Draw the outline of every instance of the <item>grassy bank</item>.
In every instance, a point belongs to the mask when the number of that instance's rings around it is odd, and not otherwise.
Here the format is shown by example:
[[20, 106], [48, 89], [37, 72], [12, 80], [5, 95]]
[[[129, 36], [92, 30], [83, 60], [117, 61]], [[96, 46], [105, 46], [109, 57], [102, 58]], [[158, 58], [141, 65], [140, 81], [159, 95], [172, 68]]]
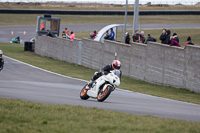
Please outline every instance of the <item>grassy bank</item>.
[[[181, 46], [184, 47], [186, 42], [187, 42], [187, 37], [190, 36], [195, 45], [199, 45], [200, 47], [200, 29], [198, 28], [194, 29], [170, 29], [172, 34], [174, 33], [178, 33], [176, 34], [178, 35]], [[142, 29], [139, 31], [144, 31], [145, 35], [146, 38], [148, 34], [151, 34], [151, 36], [157, 39], [157, 42], [162, 42], [159, 39], [160, 36], [162, 32], [162, 29]], [[84, 38], [88, 38], [91, 36], [89, 36], [92, 31], [88, 31], [84, 32], [76, 32], [76, 38], [80, 38], [80, 39]], [[118, 36], [117, 35], [118, 40], [122, 41], [121, 40], [121, 30], [119, 30], [117, 34]], [[132, 30], [128, 30], [128, 31], [132, 36]], [[131, 41], [132, 41], [132, 37], [131, 37]]]
[[[69, 76], [82, 79], [88, 80], [91, 78], [93, 74], [96, 70], [94, 70], [84, 67], [73, 64], [70, 64], [65, 62], [52, 59], [53, 58], [42, 57], [31, 52], [25, 52], [23, 51], [23, 47], [15, 47], [20, 45], [18, 44], [12, 44], [0, 43], [0, 49], [4, 50], [4, 54], [8, 56], [22, 61], [41, 68], [58, 73]], [[178, 100], [183, 101], [200, 104], [200, 94], [196, 94], [187, 90], [182, 89], [178, 89], [170, 87], [160, 86], [161, 85], [152, 84], [137, 80], [125, 77], [122, 77], [122, 81], [121, 84], [119, 88], [125, 89], [133, 91], [152, 95], [162, 97]]]
[[130, 133], [139, 133], [143, 132], [160, 133], [167, 133], [171, 132], [176, 133], [198, 133], [200, 130], [200, 122], [192, 122], [184, 121], [169, 119], [163, 119], [150, 116], [143, 116], [127, 114], [118, 112], [110, 111], [106, 111], [101, 109], [91, 108], [87, 108], [79, 106], [57, 105], [53, 105], [43, 104], [32, 102], [28, 102], [17, 100], [12, 100], [8, 99], [0, 98], [0, 133], [37, 133], [41, 132], [48, 133], [65, 133], [63, 132], [72, 133], [98, 133], [102, 132], [109, 133], [123, 133], [121, 132]]
[[[97, 15], [52, 15], [52, 17], [59, 18], [61, 18], [61, 23], [62, 25], [79, 24], [112, 24], [114, 23], [119, 24], [123, 24], [124, 22], [124, 16], [115, 15], [113, 16], [107, 15], [109, 16]], [[154, 16], [139, 16], [139, 24], [199, 24], [200, 20], [200, 16], [198, 15], [156, 15]], [[43, 16], [43, 14], [0, 14], [0, 26], [20, 25], [36, 25], [37, 16]], [[133, 24], [133, 16], [128, 16], [127, 19], [127, 24]]]

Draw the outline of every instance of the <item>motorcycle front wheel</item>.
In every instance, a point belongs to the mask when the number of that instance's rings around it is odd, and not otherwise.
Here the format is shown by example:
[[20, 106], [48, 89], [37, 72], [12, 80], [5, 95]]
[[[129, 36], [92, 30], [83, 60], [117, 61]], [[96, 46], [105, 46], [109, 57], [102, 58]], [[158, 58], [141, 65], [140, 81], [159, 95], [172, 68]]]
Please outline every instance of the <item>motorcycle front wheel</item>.
[[85, 89], [87, 88], [85, 87], [89, 85], [87, 83], [83, 88], [80, 93], [80, 98], [83, 100], [87, 100], [89, 97], [87, 94], [88, 89]]
[[98, 94], [97, 99], [99, 102], [102, 102], [107, 99], [107, 98], [110, 94], [112, 91], [112, 87], [111, 86], [107, 86], [105, 90], [103, 92], [103, 89], [100, 90]]

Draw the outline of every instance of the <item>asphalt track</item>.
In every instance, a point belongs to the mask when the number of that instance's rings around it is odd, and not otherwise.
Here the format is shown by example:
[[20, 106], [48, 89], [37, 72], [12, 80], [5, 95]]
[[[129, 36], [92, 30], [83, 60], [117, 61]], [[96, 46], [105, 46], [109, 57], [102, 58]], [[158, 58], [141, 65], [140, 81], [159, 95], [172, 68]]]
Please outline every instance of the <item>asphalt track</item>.
[[5, 65], [4, 69], [0, 73], [0, 97], [6, 98], [19, 99], [27, 101], [33, 101], [41, 103], [50, 104], [58, 104], [79, 105], [87, 107], [96, 107], [102, 109], [128, 113], [133, 114], [146, 115], [150, 115], [159, 117], [164, 118], [170, 118], [191, 121], [200, 121], [200, 105], [167, 99], [128, 91], [117, 89], [113, 92], [111, 94], [105, 102], [99, 102], [95, 99], [81, 100], [79, 96], [80, 91], [86, 82], [82, 80], [72, 78], [49, 72], [9, 58], [4, 56], [5, 61]]
[[[35, 33], [36, 27], [35, 25], [26, 25], [22, 26], [0, 26], [0, 42], [8, 42], [13, 38], [19, 36], [23, 41], [22, 43], [26, 42], [24, 41], [28, 41], [32, 38], [35, 37]], [[188, 28], [200, 28], [200, 24], [141, 24], [137, 27], [140, 29], [161, 29], [165, 28], [169, 29]], [[81, 24], [77, 25], [61, 25], [60, 29], [60, 33], [61, 32], [67, 27], [70, 32], [71, 30], [75, 32], [90, 31], [96, 30], [98, 31], [102, 28], [106, 26], [106, 24]], [[130, 26], [127, 26], [127, 29], [132, 29], [132, 28], [131, 24]], [[11, 31], [15, 32], [14, 33], [14, 36], [11, 36]], [[23, 35], [24, 31], [26, 31], [26, 36]], [[145, 33], [148, 34], [150, 33]], [[88, 36], [89, 38], [89, 35]]]

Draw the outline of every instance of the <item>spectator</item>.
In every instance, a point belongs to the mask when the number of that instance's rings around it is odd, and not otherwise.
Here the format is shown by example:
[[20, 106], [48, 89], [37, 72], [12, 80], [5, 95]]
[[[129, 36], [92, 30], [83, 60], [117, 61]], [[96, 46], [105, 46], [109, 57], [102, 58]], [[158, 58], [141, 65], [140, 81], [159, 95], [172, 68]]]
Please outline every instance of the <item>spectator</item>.
[[47, 32], [46, 36], [53, 37], [55, 36], [50, 32], [52, 31], [47, 30]]
[[130, 37], [128, 32], [126, 32], [125, 42], [126, 44], [130, 44]]
[[172, 35], [170, 38], [171, 42], [170, 40], [170, 46], [174, 46], [181, 47], [180, 45]]
[[69, 32], [67, 28], [65, 28], [65, 32], [66, 36], [68, 35], [69, 37]]
[[148, 36], [145, 42], [146, 45], [148, 42], [149, 41], [155, 42], [158, 41], [154, 38], [150, 36], [152, 35], [148, 34]]
[[167, 36], [165, 42], [164, 40], [164, 44], [170, 45], [170, 43], [171, 31], [169, 30], [166, 31]]
[[111, 33], [110, 34], [109, 40], [114, 40], [115, 34], [113, 30], [113, 28], [110, 28]]
[[91, 40], [92, 39], [94, 39], [95, 38], [97, 34], [97, 33], [95, 29], [94, 33], [90, 33]]
[[18, 36], [15, 38], [17, 43], [20, 43], [20, 37]]
[[140, 43], [141, 41], [141, 35], [140, 35], [138, 30], [136, 30], [135, 33], [132, 38], [133, 38], [133, 42], [135, 42]]
[[4, 65], [3, 52], [4, 51], [0, 50], [0, 72], [2, 70]]
[[45, 30], [45, 23], [43, 21], [41, 24], [40, 30]]
[[194, 45], [194, 43], [192, 41], [190, 35], [187, 39], [187, 44], [186, 42], [185, 46], [190, 45]]
[[166, 29], [163, 29], [163, 31], [161, 35], [160, 36], [161, 43], [164, 44], [164, 42], [166, 39], [167, 38]]
[[66, 35], [64, 30], [62, 33], [62, 38], [66, 38]]
[[141, 31], [141, 39], [142, 43], [145, 43], [146, 37], [145, 39], [144, 32], [145, 31]]
[[173, 37], [179, 44], [179, 39], [177, 35], [177, 33], [173, 33]]
[[72, 30], [70, 33], [71, 33], [70, 38], [70, 40], [74, 40], [75, 36], [75, 34]]
[[110, 36], [109, 31], [106, 31], [106, 36], [105, 34], [104, 39], [109, 39]]

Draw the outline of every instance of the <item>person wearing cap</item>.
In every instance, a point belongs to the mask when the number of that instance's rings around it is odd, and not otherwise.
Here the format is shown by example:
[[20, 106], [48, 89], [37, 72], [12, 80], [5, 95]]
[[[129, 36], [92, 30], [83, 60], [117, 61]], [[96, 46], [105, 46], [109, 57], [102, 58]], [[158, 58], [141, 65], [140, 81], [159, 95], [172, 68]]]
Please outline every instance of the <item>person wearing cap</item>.
[[0, 72], [2, 70], [4, 65], [3, 52], [4, 51], [0, 50]]
[[148, 42], [149, 41], [155, 42], [158, 41], [154, 38], [150, 36], [152, 35], [148, 34], [148, 36], [145, 42], [146, 45]]
[[126, 32], [125, 43], [126, 44], [130, 44], [130, 37], [128, 32]]
[[145, 31], [141, 31], [141, 39], [142, 43], [145, 43], [146, 37], [145, 39], [144, 32]]
[[114, 40], [115, 32], [114, 34], [113, 28], [110, 28], [111, 32], [110, 35], [109, 40]]

